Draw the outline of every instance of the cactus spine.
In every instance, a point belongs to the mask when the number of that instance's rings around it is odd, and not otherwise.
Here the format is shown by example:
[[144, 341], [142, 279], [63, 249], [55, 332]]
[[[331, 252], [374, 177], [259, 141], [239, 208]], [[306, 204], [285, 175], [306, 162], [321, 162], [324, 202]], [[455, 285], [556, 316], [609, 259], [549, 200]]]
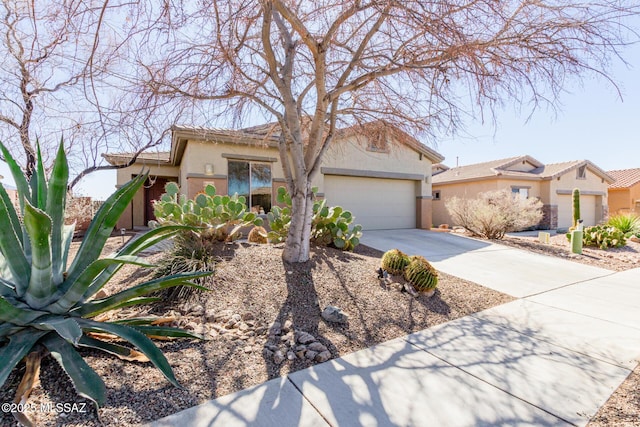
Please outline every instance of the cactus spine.
[[573, 227], [576, 227], [579, 219], [580, 219], [580, 192], [578, 188], [574, 188], [576, 189], [573, 189], [572, 197], [573, 201], [572, 207], [573, 207], [572, 211]]
[[404, 276], [407, 281], [411, 283], [418, 292], [425, 292], [436, 288], [438, 281], [438, 274], [436, 269], [422, 256], [412, 256], [409, 263], [404, 272]]
[[390, 274], [395, 275], [402, 275], [405, 269], [409, 263], [409, 258], [406, 254], [401, 251], [397, 249], [391, 249], [383, 254], [381, 262], [381, 268]]

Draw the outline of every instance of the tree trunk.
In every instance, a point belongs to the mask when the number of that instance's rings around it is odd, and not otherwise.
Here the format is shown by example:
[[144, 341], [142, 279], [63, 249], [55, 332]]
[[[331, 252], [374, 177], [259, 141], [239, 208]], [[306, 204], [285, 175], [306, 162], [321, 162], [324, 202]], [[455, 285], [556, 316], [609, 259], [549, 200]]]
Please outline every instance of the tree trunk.
[[307, 179], [300, 189], [297, 185], [292, 198], [292, 213], [290, 226], [284, 249], [283, 256], [284, 261], [289, 262], [304, 262], [309, 260], [310, 256], [310, 243], [311, 227], [313, 208], [313, 196], [310, 183]]

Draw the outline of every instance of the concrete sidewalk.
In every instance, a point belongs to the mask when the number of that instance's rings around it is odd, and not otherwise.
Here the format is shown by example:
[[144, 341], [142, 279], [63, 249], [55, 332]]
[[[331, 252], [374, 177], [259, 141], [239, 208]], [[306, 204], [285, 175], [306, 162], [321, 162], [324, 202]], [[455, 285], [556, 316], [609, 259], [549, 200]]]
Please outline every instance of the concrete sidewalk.
[[468, 280], [509, 295], [520, 298], [544, 292], [561, 287], [612, 274], [613, 271], [568, 261], [555, 257], [538, 254], [482, 240], [474, 239], [450, 233], [412, 229], [414, 230], [380, 230], [366, 231], [360, 243], [382, 251], [397, 248], [410, 255], [422, 255], [440, 271]]
[[503, 305], [333, 360], [206, 403], [154, 422], [152, 426], [356, 426], [466, 426], [585, 425], [640, 360], [640, 268], [588, 280]]

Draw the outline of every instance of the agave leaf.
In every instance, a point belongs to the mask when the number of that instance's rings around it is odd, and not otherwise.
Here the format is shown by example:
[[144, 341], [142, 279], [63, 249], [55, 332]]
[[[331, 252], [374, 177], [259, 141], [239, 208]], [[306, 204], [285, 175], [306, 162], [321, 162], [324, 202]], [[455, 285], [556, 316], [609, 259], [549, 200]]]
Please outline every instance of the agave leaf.
[[30, 187], [21, 168], [4, 145], [0, 142], [0, 149], [2, 153], [14, 179], [19, 197], [19, 203], [22, 212], [24, 209], [24, 203], [25, 199], [31, 201]]
[[[194, 229], [193, 227], [180, 225], [170, 225], [152, 229], [129, 242], [115, 254], [119, 257], [126, 255], [135, 255], [152, 246], [182, 231]], [[111, 278], [119, 269], [122, 266], [114, 264], [108, 267], [98, 276], [87, 290], [80, 301], [84, 302], [97, 293]]]
[[0, 184], [0, 199], [6, 208], [15, 234], [19, 239], [22, 244], [22, 226], [19, 219], [12, 202], [6, 190], [2, 184]]
[[90, 264], [74, 282], [66, 280], [61, 290], [63, 294], [55, 303], [49, 305], [47, 309], [54, 313], [65, 313], [75, 305], [83, 296], [96, 277], [100, 275], [105, 269], [111, 265], [118, 264], [116, 265], [129, 264], [145, 267], [151, 267], [152, 265], [145, 262], [142, 258], [130, 256], [122, 256], [115, 258], [104, 258], [97, 260]]
[[12, 282], [16, 285], [16, 293], [20, 296], [24, 295], [28, 286], [31, 268], [24, 254], [21, 240], [15, 232], [12, 221], [10, 212], [14, 207], [7, 207], [0, 197], [0, 252], [4, 259], [3, 266], [11, 275], [3, 274], [4, 278]]
[[58, 316], [53, 315], [40, 318], [36, 324], [38, 329], [52, 330], [56, 331], [59, 335], [71, 344], [77, 347], [79, 340], [83, 333], [76, 320], [72, 318], [65, 318]]
[[140, 332], [128, 326], [111, 323], [102, 322], [98, 322], [88, 319], [79, 319], [80, 326], [86, 331], [102, 332], [116, 335], [131, 343], [147, 356], [152, 363], [156, 366], [171, 383], [177, 387], [181, 388], [180, 384], [178, 383], [168, 362], [163, 354], [150, 339]]
[[98, 407], [104, 404], [105, 398], [105, 384], [98, 374], [87, 364], [74, 348], [74, 347], [65, 340], [54, 334], [48, 334], [42, 341], [53, 357], [65, 371], [72, 381], [75, 389], [78, 394], [95, 402]]
[[21, 330], [25, 328], [23, 327], [14, 325], [10, 323], [0, 323], [0, 338], [15, 334], [15, 333], [20, 331]]
[[132, 325], [130, 326], [148, 336], [159, 337], [167, 337], [176, 338], [180, 337], [185, 338], [193, 338], [203, 340], [204, 338], [202, 335], [190, 332], [179, 328], [145, 325]]
[[50, 242], [51, 228], [51, 218], [43, 211], [33, 207], [28, 201], [25, 205], [24, 224], [30, 238], [32, 249], [32, 254], [31, 271], [29, 285], [25, 297], [26, 302], [32, 307], [38, 309], [45, 306], [56, 292], [57, 288], [52, 279], [52, 267]]
[[63, 143], [61, 141], [50, 178], [48, 190], [48, 197], [46, 201], [46, 212], [51, 218], [52, 225], [51, 234], [51, 251], [53, 279], [54, 284], [59, 285], [63, 280], [63, 273], [66, 267], [62, 261], [66, 261], [63, 255], [65, 247], [64, 238], [64, 214], [66, 203], [66, 196], [69, 171]]
[[139, 325], [159, 325], [165, 323], [170, 323], [178, 319], [174, 316], [166, 317], [150, 316], [152, 317], [140, 317], [120, 319], [114, 320], [113, 323], [126, 324], [130, 326]]
[[4, 296], [0, 296], [0, 321], [11, 323], [20, 326], [27, 326], [40, 317], [49, 314], [48, 312], [27, 309], [19, 308], [10, 303]]
[[3, 261], [2, 255], [0, 253], [0, 296], [9, 296], [14, 297], [16, 296], [15, 289], [15, 285], [7, 280], [3, 279], [2, 275], [3, 276], [5, 271], [2, 265]]
[[36, 141], [37, 156], [36, 157], [36, 170], [31, 177], [32, 191], [32, 204], [40, 210], [45, 210], [47, 202], [47, 188], [46, 175], [43, 163], [39, 141]]
[[49, 332], [47, 331], [35, 331], [32, 329], [26, 329], [10, 336], [9, 342], [0, 348], [0, 387], [2, 387], [14, 367], [28, 354], [39, 339]]
[[62, 244], [62, 258], [61, 265], [64, 271], [66, 268], [68, 257], [68, 255], [73, 238], [75, 229], [75, 223], [70, 225], [63, 225]]
[[142, 174], [134, 178], [109, 197], [97, 212], [90, 224], [76, 256], [68, 271], [68, 275], [67, 280], [75, 281], [88, 265], [99, 257], [106, 241], [115, 226], [118, 219], [129, 204], [138, 190], [146, 180], [147, 174]]
[[[132, 298], [101, 309], [83, 316], [81, 317], [92, 318], [108, 311], [136, 305], [152, 304], [161, 300], [163, 298], [155, 297], [141, 297], [137, 298]], [[75, 314], [79, 310], [72, 310], [71, 312]]]
[[150, 360], [142, 353], [127, 347], [107, 342], [90, 337], [84, 334], [79, 341], [79, 346], [93, 348], [115, 355], [121, 359], [128, 361], [147, 362]]
[[143, 295], [173, 286], [183, 285], [197, 288], [201, 290], [209, 290], [206, 288], [187, 281], [189, 280], [204, 277], [212, 274], [214, 272], [198, 272], [194, 273], [181, 273], [169, 276], [158, 278], [135, 286], [103, 299], [89, 302], [78, 308], [75, 312], [82, 317], [92, 317], [103, 312], [114, 308], [122, 303]]

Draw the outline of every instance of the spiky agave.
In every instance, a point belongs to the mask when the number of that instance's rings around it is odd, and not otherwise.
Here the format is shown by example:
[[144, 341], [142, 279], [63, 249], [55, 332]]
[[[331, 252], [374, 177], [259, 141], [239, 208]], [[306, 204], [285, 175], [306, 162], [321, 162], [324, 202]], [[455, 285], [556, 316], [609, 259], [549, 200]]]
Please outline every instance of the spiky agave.
[[[88, 365], [77, 350], [82, 347], [90, 347], [131, 360], [150, 360], [173, 385], [179, 385], [168, 362], [161, 351], [147, 336], [198, 337], [180, 329], [152, 325], [152, 319], [131, 319], [105, 322], [97, 321], [94, 317], [109, 310], [156, 301], [144, 295], [172, 286], [183, 285], [198, 287], [189, 280], [211, 274], [207, 272], [171, 275], [142, 283], [107, 297], [92, 299], [124, 264], [152, 267], [136, 254], [183, 229], [183, 225], [154, 228], [107, 258], [99, 257], [117, 221], [145, 180], [147, 174], [141, 174], [117, 190], [96, 213], [73, 260], [67, 268], [70, 245], [74, 227], [63, 224], [69, 169], [62, 142], [58, 151], [49, 180], [46, 179], [39, 146], [36, 169], [28, 181], [7, 149], [0, 142], [0, 147], [15, 180], [22, 214], [18, 215], [4, 187], [0, 184], [0, 387], [4, 384], [14, 367], [27, 355], [50, 353], [71, 379], [78, 394], [92, 400], [98, 407], [105, 402], [105, 386], [103, 380]], [[101, 339], [106, 334], [118, 337], [131, 344], [134, 348]]]

